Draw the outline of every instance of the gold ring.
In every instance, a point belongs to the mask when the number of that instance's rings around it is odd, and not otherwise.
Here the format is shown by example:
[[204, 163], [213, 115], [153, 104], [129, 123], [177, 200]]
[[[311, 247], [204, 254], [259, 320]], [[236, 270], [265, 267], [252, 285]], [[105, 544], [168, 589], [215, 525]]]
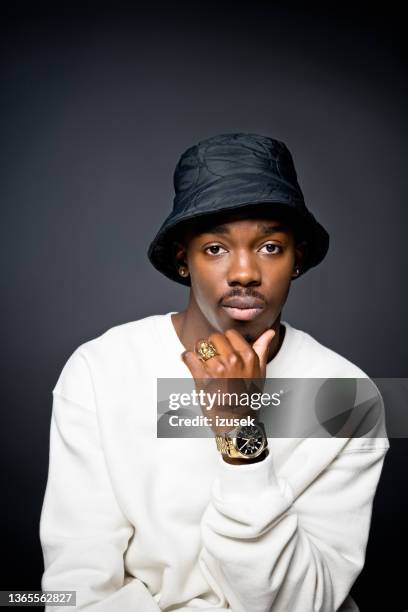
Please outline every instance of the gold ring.
[[217, 351], [212, 343], [205, 340], [201, 340], [199, 344], [197, 351], [201, 357], [203, 361], [206, 361], [211, 358], [217, 355], [218, 355]]

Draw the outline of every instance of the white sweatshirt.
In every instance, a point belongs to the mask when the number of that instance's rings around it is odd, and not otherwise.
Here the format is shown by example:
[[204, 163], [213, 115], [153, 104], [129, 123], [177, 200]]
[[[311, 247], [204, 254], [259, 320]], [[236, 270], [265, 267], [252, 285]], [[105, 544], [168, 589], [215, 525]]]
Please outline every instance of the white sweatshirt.
[[[53, 390], [48, 479], [40, 521], [40, 537], [44, 559], [43, 590], [75, 590], [78, 596], [76, 609], [97, 612], [141, 612], [211, 610], [232, 610], [236, 612], [326, 612], [359, 610], [348, 594], [364, 564], [373, 500], [388, 446], [382, 415], [375, 438], [268, 438], [270, 453], [263, 461], [245, 465], [228, 465], [217, 451], [214, 438], [157, 438], [157, 378], [191, 378], [191, 373], [179, 355], [185, 350], [177, 335], [169, 313], [144, 318], [113, 327], [100, 336], [80, 345], [68, 359]], [[267, 364], [266, 377], [368, 377], [361, 369], [284, 320], [286, 331], [279, 353]], [[58, 612], [61, 608], [46, 606], [46, 612]]]

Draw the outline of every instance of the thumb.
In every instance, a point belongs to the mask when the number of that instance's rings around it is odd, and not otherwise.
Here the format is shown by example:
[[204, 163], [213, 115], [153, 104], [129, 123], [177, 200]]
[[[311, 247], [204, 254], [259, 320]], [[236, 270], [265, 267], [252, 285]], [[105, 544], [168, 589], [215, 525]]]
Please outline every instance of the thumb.
[[257, 353], [261, 367], [263, 368], [266, 364], [267, 356], [270, 343], [276, 334], [275, 330], [270, 328], [266, 329], [252, 345], [253, 350]]

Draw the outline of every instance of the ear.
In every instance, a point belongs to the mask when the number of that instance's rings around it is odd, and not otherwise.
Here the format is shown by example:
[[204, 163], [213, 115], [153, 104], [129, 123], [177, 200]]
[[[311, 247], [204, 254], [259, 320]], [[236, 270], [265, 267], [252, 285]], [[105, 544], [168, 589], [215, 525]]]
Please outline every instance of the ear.
[[173, 240], [172, 245], [172, 253], [174, 261], [176, 265], [180, 265], [182, 264], [186, 265], [187, 261], [187, 253], [185, 245], [179, 240]]

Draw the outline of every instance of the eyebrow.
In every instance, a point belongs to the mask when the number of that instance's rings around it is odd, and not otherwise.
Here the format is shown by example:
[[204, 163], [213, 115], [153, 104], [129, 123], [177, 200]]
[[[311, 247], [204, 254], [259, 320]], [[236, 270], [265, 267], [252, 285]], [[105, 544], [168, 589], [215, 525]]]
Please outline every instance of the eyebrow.
[[[257, 223], [257, 230], [264, 235], [268, 235], [274, 233], [283, 232], [288, 231], [288, 226], [280, 224], [270, 225], [272, 224]], [[207, 228], [203, 233], [208, 233], [229, 234], [230, 232], [228, 226], [222, 225], [216, 225]]]

